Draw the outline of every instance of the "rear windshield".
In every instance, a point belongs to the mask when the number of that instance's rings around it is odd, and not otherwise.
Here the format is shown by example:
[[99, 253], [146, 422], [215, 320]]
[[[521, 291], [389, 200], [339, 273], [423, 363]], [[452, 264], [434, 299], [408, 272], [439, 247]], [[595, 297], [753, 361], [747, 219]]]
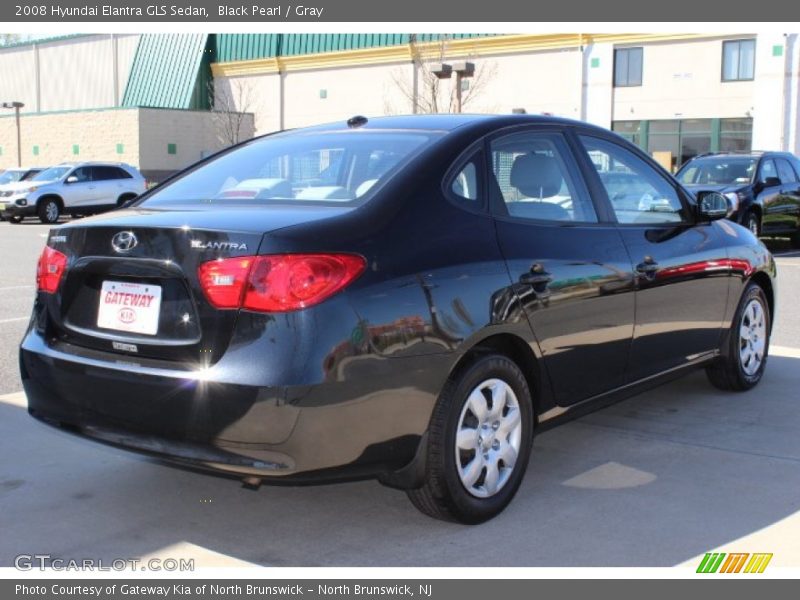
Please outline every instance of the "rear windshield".
[[720, 158], [706, 158], [696, 159], [687, 164], [677, 175], [680, 182], [686, 185], [702, 184], [715, 185], [748, 184], [753, 180], [757, 159], [749, 157], [722, 157]]
[[223, 154], [155, 190], [140, 202], [140, 206], [189, 205], [255, 205], [277, 203], [354, 204], [364, 201], [377, 186], [393, 174], [421, 148], [440, 134], [436, 132], [359, 131], [317, 132], [281, 134], [257, 140]]

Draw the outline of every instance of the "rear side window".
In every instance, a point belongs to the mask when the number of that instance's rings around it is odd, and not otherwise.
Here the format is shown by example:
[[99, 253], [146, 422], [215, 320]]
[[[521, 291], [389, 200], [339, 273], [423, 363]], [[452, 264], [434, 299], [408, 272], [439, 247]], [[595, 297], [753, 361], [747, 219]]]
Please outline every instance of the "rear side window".
[[464, 206], [476, 208], [483, 204], [480, 200], [480, 185], [483, 168], [482, 153], [478, 152], [472, 156], [458, 168], [458, 172], [453, 175], [447, 185], [451, 198]]
[[797, 176], [789, 162], [785, 159], [778, 158], [775, 162], [777, 167], [778, 175], [782, 183], [792, 183], [797, 182]]
[[501, 195], [503, 204], [509, 216], [534, 220], [594, 223], [597, 217], [591, 201], [579, 181], [569, 150], [561, 136], [555, 134], [531, 132], [522, 132], [495, 139], [491, 143], [491, 161], [496, 191]]
[[606, 140], [589, 136], [579, 136], [608, 196], [618, 222], [624, 224], [655, 224], [680, 222], [684, 220], [683, 207], [675, 189], [659, 172], [626, 148]]
[[431, 141], [441, 136], [440, 132], [416, 131], [411, 132], [356, 130], [280, 134], [253, 141], [223, 154], [207, 163], [187, 172], [161, 188], [143, 201], [143, 205], [186, 204], [261, 204], [293, 202], [355, 204], [368, 197], [369, 192], [397, 171]]

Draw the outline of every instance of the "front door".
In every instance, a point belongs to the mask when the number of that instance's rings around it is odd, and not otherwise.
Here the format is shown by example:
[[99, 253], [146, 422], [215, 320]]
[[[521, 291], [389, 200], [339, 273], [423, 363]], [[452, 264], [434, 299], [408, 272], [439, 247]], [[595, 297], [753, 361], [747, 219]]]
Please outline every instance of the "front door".
[[602, 223], [584, 184], [567, 141], [561, 133], [533, 128], [490, 139], [490, 192], [500, 245], [508, 266], [514, 289], [540, 347], [555, 401], [559, 406], [569, 405], [622, 385], [633, 331], [634, 303], [632, 267], [620, 235], [613, 224]]
[[[628, 382], [633, 382], [701, 358], [718, 349], [728, 295], [731, 267], [726, 251], [724, 227], [737, 232], [729, 223], [696, 223], [690, 207], [673, 181], [654, 166], [628, 148], [612, 140], [581, 134], [580, 139], [586, 151], [587, 162], [593, 165], [600, 187], [605, 190], [635, 271], [636, 279], [636, 319], [628, 373]], [[623, 196], [609, 186], [610, 174], [625, 175], [627, 192]]]

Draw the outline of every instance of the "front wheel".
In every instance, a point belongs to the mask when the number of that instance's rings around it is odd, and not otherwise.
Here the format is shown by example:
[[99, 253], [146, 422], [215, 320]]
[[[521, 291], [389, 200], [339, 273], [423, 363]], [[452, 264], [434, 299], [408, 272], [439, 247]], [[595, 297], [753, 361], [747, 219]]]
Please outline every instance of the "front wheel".
[[749, 211], [745, 216], [742, 222], [743, 226], [750, 230], [757, 238], [760, 234], [760, 225], [758, 217], [753, 211]]
[[47, 224], [52, 224], [57, 222], [61, 212], [59, 204], [55, 199], [48, 198], [41, 201], [40, 202], [37, 208], [38, 215], [41, 222]]
[[478, 358], [450, 379], [440, 395], [429, 426], [426, 454], [426, 472], [424, 486], [407, 492], [413, 505], [426, 515], [439, 519], [474, 524], [489, 520], [504, 510], [518, 490], [526, 469], [531, 449], [533, 421], [531, 395], [526, 379], [514, 362], [502, 355], [490, 354]]
[[727, 348], [723, 348], [722, 356], [705, 370], [712, 384], [719, 389], [741, 391], [749, 390], [758, 384], [763, 375], [768, 355], [770, 330], [770, 313], [763, 289], [755, 283], [750, 283], [745, 290], [727, 336]]

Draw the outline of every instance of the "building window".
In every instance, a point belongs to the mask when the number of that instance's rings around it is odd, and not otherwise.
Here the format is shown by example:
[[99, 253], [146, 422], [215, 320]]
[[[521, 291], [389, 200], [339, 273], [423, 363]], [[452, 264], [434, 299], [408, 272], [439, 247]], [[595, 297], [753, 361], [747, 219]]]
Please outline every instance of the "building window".
[[727, 41], [723, 42], [722, 61], [722, 81], [748, 81], [754, 79], [755, 52], [755, 39], [743, 40]]
[[752, 136], [753, 118], [730, 118], [726, 119], [720, 119], [720, 132], [719, 151], [735, 151], [746, 152], [751, 150], [752, 142]]
[[612, 130], [619, 135], [635, 145], [642, 147], [643, 143], [643, 128], [644, 122], [636, 120], [637, 121], [616, 121], [612, 123]]
[[177, 145], [174, 143], [168, 143], [167, 146], [167, 151], [169, 155], [173, 155], [177, 154]]
[[612, 130], [629, 141], [637, 145], [652, 155], [656, 153], [669, 153], [669, 165], [666, 161], [668, 155], [662, 154], [663, 164], [674, 170], [692, 157], [708, 152], [747, 152], [751, 151], [753, 118], [728, 118], [622, 121], [613, 121]]
[[642, 85], [643, 58], [643, 48], [638, 47], [636, 48], [623, 48], [615, 50], [614, 87], [629, 87]]

